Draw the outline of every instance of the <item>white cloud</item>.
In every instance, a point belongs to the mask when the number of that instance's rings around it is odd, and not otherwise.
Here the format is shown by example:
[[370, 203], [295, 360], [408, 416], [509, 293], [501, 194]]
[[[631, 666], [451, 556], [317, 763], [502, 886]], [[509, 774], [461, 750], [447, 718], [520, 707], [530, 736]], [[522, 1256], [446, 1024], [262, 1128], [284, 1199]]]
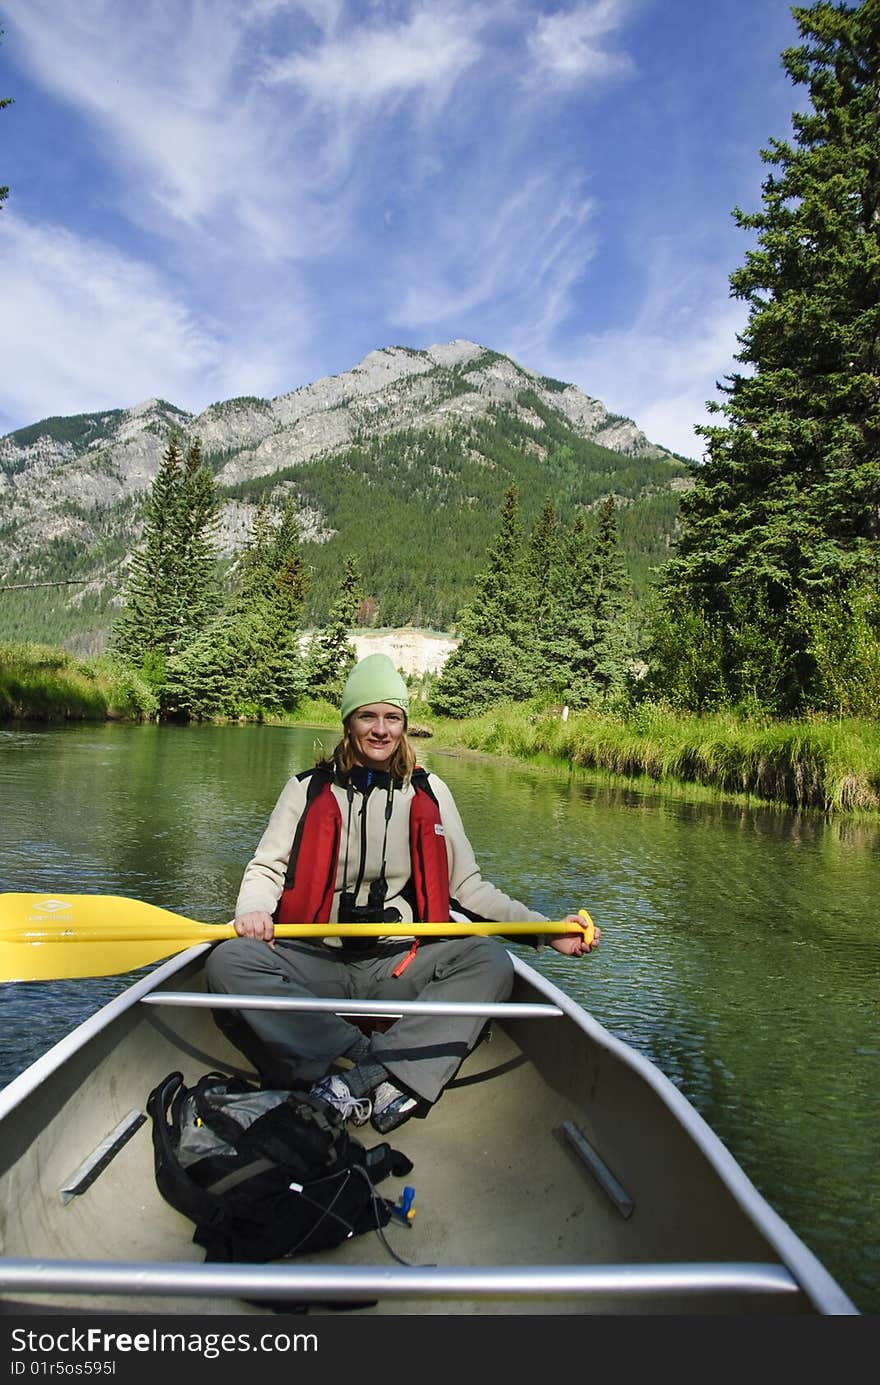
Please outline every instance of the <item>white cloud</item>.
[[5, 20], [8, 44], [46, 92], [69, 108], [78, 159], [87, 160], [82, 201], [60, 207], [16, 181], [15, 206], [28, 220], [3, 212], [5, 311], [24, 350], [6, 356], [2, 386], [17, 420], [121, 404], [159, 393], [190, 409], [235, 393], [278, 394], [412, 330], [428, 343], [469, 335], [559, 378], [572, 379], [676, 450], [694, 451], [691, 427], [733, 351], [729, 311], [702, 292], [710, 277], [681, 283], [689, 249], [679, 244], [645, 272], [641, 250], [602, 247], [602, 271], [648, 273], [636, 321], [567, 339], [574, 311], [590, 332], [591, 277], [603, 196], [587, 137], [577, 148], [558, 139], [538, 96], [548, 88], [581, 103], [595, 81], [635, 71], [622, 45], [623, 25], [636, 0], [582, 0], [550, 14], [520, 0], [401, 0], [397, 4], [305, 0], [140, 0], [135, 13], [111, 0], [28, 0]]
[[570, 308], [570, 291], [582, 274], [592, 252], [592, 240], [587, 229], [592, 208], [575, 179], [563, 180], [556, 171], [532, 171], [512, 192], [487, 169], [477, 169], [450, 209], [434, 221], [431, 237], [422, 245], [412, 244], [393, 266], [403, 271], [398, 287], [388, 282], [388, 314], [390, 321], [409, 327], [429, 328], [449, 323], [456, 331], [474, 317], [482, 322], [484, 340], [488, 333], [500, 334], [494, 340], [517, 338], [524, 350], [549, 335]]
[[[81, 413], [94, 408], [125, 407], [156, 395], [193, 410], [235, 393], [263, 393], [266, 381], [279, 380], [284, 346], [273, 330], [280, 324], [261, 318], [251, 334], [230, 342], [211, 324], [198, 319], [155, 270], [103, 244], [78, 237], [59, 227], [29, 224], [5, 209], [0, 220], [0, 294], [6, 322], [14, 326], [0, 335], [0, 410], [14, 427], [49, 415]], [[291, 370], [284, 387], [297, 385], [295, 353], [286, 347]]]
[[[716, 294], [689, 296], [687, 308], [675, 302], [672, 290], [668, 298], [654, 297], [632, 325], [586, 338], [577, 351], [565, 353], [566, 376], [613, 411], [631, 416], [650, 440], [689, 457], [700, 458], [706, 444], [694, 433], [695, 426], [720, 419], [709, 415], [706, 401], [723, 402], [715, 385], [740, 367], [733, 359], [738, 347], [736, 337], [746, 324], [746, 306]], [[554, 373], [564, 367], [556, 361]]]
[[457, 78], [479, 58], [480, 48], [473, 35], [473, 18], [433, 2], [417, 9], [398, 25], [349, 28], [343, 35], [329, 38], [305, 52], [298, 52], [274, 60], [266, 67], [266, 80], [271, 83], [292, 83], [324, 107], [374, 104], [411, 92], [440, 93], [444, 98]]
[[196, 235], [212, 236], [214, 252], [240, 243], [251, 257], [290, 258], [311, 254], [315, 245], [332, 245], [338, 226], [339, 210], [311, 194], [310, 150], [296, 112], [286, 111], [270, 100], [255, 71], [262, 17], [246, 5], [225, 6], [219, 23], [215, 6], [155, 1], [138, 5], [136, 24], [127, 9], [107, 0], [84, 0], [59, 10], [52, 0], [33, 0], [10, 19], [20, 53], [39, 83], [89, 121], [98, 131], [95, 170], [102, 164], [116, 176], [118, 210], [131, 222], [182, 242]]
[[[102, 169], [114, 180], [102, 190], [103, 201], [139, 230], [159, 236], [181, 253], [205, 260], [292, 263], [323, 259], [356, 233], [369, 168], [387, 176], [396, 156], [416, 163], [438, 134], [437, 115], [457, 79], [471, 68], [479, 54], [477, 8], [464, 13], [443, 4], [417, 5], [396, 24], [370, 25], [353, 21], [336, 3], [283, 4], [283, 0], [253, 0], [224, 4], [141, 0], [136, 19], [114, 0], [81, 0], [59, 9], [53, 0], [31, 0], [6, 22], [18, 57], [38, 83], [95, 130], [93, 174]], [[385, 135], [364, 120], [365, 113], [386, 119], [407, 95], [419, 102], [404, 149], [384, 147]], [[275, 57], [281, 39], [272, 24], [280, 15], [288, 49], [285, 57]], [[290, 53], [291, 32], [300, 48]]]
[[533, 77], [540, 80], [549, 76], [559, 84], [576, 83], [630, 75], [636, 71], [633, 61], [626, 53], [614, 51], [608, 44], [608, 39], [623, 23], [625, 7], [621, 0], [592, 0], [569, 10], [539, 17], [529, 38], [529, 48], [535, 67]]

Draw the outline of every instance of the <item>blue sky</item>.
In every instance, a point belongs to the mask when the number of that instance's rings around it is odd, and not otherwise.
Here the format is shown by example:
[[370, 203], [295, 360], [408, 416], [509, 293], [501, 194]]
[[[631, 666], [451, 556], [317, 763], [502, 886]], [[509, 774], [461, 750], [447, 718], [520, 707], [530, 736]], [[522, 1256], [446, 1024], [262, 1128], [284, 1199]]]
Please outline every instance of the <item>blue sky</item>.
[[735, 205], [756, 209], [765, 172], [759, 153], [771, 137], [788, 138], [791, 114], [805, 99], [781, 68], [780, 52], [799, 39], [788, 0], [463, 0], [0, 0], [0, 93], [16, 102], [0, 113], [0, 182], [11, 186], [0, 220], [0, 434], [52, 415], [130, 406], [157, 395], [194, 412], [234, 394], [273, 396], [353, 366], [371, 349], [470, 338], [580, 388], [638, 422], [652, 440], [693, 457], [702, 451], [694, 430], [732, 365], [744, 307], [730, 298], [728, 280], [751, 242], [730, 216]]

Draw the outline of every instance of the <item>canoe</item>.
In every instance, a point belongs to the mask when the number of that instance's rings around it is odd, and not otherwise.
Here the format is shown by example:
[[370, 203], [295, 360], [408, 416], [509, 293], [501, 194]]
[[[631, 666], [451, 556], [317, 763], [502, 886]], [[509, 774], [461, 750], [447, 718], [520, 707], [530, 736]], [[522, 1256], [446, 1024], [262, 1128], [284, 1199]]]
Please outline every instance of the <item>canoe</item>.
[[[397, 1314], [848, 1315], [859, 1311], [818, 1259], [768, 1204], [705, 1121], [662, 1072], [517, 956], [515, 990], [506, 1004], [483, 1006], [489, 1029], [427, 1118], [410, 1120], [389, 1137], [414, 1163], [404, 1182], [415, 1188], [415, 1216], [352, 1239], [332, 1250], [263, 1265], [208, 1265], [192, 1239], [193, 1225], [163, 1201], [155, 1184], [147, 1095], [166, 1074], [179, 1069], [189, 1084], [209, 1070], [252, 1075], [214, 1023], [204, 984], [204, 943], [152, 969], [0, 1091], [0, 1205], [4, 1210], [0, 1266], [0, 1312], [258, 1315], [289, 1306], [310, 1313]], [[376, 1020], [427, 1003], [298, 1002]], [[403, 1190], [392, 1177], [379, 1190], [394, 1200]], [[382, 1140], [367, 1126], [355, 1132], [367, 1145]], [[230, 997], [227, 1004], [254, 1004], [254, 997]]]

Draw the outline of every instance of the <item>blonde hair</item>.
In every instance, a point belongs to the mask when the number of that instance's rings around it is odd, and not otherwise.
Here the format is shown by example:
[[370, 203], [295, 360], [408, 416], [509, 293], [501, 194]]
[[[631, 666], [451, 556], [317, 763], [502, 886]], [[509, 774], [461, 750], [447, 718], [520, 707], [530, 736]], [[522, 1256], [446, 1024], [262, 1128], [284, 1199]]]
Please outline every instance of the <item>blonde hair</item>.
[[[332, 756], [318, 762], [323, 768], [337, 768], [341, 774], [347, 775], [359, 763], [351, 736], [348, 718], [343, 725], [343, 735], [334, 750]], [[389, 766], [389, 771], [392, 777], [408, 783], [416, 766], [417, 756], [404, 730]]]

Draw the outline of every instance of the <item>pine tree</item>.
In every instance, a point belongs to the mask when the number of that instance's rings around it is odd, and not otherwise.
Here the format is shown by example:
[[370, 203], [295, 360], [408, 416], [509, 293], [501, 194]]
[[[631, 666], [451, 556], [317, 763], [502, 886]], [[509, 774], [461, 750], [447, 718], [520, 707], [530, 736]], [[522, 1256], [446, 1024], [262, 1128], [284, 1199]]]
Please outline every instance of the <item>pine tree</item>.
[[184, 644], [204, 627], [215, 611], [218, 599], [217, 558], [217, 533], [219, 522], [220, 502], [214, 476], [204, 462], [200, 440], [196, 438], [189, 445], [185, 458], [178, 499], [180, 533], [178, 563], [178, 648]]
[[599, 686], [595, 676], [595, 600], [597, 577], [594, 547], [584, 516], [578, 515], [565, 544], [567, 598], [561, 608], [558, 641], [558, 660], [560, 695], [566, 703], [580, 709], [593, 704], [599, 699]]
[[594, 537], [582, 515], [577, 517], [565, 544], [564, 593], [559, 600], [555, 642], [558, 687], [565, 702], [579, 708], [618, 700], [627, 685], [630, 647], [630, 606], [629, 583], [618, 540], [614, 497], [605, 498]]
[[555, 502], [548, 496], [529, 536], [526, 554], [526, 575], [530, 585], [534, 627], [536, 677], [539, 688], [560, 696], [567, 682], [567, 663], [569, 652], [566, 633], [570, 595], [569, 588], [568, 558], [560, 531]]
[[594, 553], [593, 639], [594, 679], [604, 700], [614, 700], [622, 694], [627, 684], [630, 641], [631, 598], [627, 572], [620, 549], [616, 518], [616, 506], [613, 496], [608, 496], [602, 506]]
[[308, 575], [300, 549], [299, 527], [293, 505], [287, 506], [277, 527], [272, 524], [265, 499], [255, 511], [247, 546], [239, 563], [239, 584], [216, 619], [178, 656], [168, 661], [166, 703], [179, 716], [194, 718], [245, 717], [256, 719], [296, 708], [305, 688], [305, 671], [298, 640]]
[[[780, 713], [821, 705], [825, 687], [812, 646], [813, 612], [841, 596], [857, 606], [877, 571], [880, 540], [880, 0], [834, 5], [824, 1], [792, 9], [803, 43], [782, 53], [782, 63], [795, 84], [808, 88], [811, 109], [793, 116], [794, 144], [774, 139], [761, 156], [773, 169], [763, 184], [763, 209], [756, 213], [733, 212], [740, 227], [757, 233], [757, 246], [731, 278], [732, 293], [750, 306], [737, 360], [750, 368], [729, 378], [722, 403], [709, 406], [726, 415], [726, 423], [701, 429], [708, 451], [681, 506], [682, 534], [661, 580], [667, 630], [697, 613], [719, 641], [725, 696], [735, 701], [757, 701]], [[687, 657], [681, 649], [671, 663], [681, 672]]]
[[145, 517], [141, 541], [132, 556], [122, 609], [111, 632], [111, 646], [126, 663], [143, 670], [153, 687], [162, 686], [166, 657], [173, 651], [179, 629], [178, 583], [180, 540], [180, 492], [183, 464], [183, 457], [178, 436], [172, 432], [145, 507]]
[[213, 477], [204, 465], [198, 440], [192, 441], [184, 457], [179, 436], [172, 432], [145, 508], [145, 521], [141, 541], [132, 558], [122, 611], [114, 625], [110, 645], [128, 664], [143, 670], [153, 687], [162, 690], [167, 661], [183, 650], [205, 627], [216, 604], [216, 551], [214, 545], [220, 505]]
[[513, 484], [507, 492], [502, 510], [500, 531], [488, 555], [488, 567], [477, 577], [475, 598], [460, 616], [461, 642], [446, 661], [431, 703], [441, 715], [458, 717], [480, 713], [501, 700], [526, 700], [534, 690], [536, 673], [534, 616], [530, 603], [531, 590], [527, 575], [517, 487]]
[[310, 642], [306, 655], [306, 673], [308, 690], [314, 696], [338, 703], [346, 679], [357, 658], [356, 650], [349, 637], [349, 633], [355, 622], [363, 596], [355, 558], [347, 557], [336, 598], [331, 608], [327, 624]]
[[290, 501], [285, 508], [267, 554], [268, 568], [271, 575], [263, 615], [264, 628], [268, 641], [263, 648], [262, 671], [264, 682], [264, 707], [277, 711], [293, 709], [302, 697], [306, 684], [305, 666], [300, 646], [300, 635], [304, 600], [308, 584], [307, 568], [301, 552], [301, 534], [294, 504]]
[[548, 496], [536, 520], [529, 537], [526, 554], [526, 570], [533, 589], [533, 599], [535, 603], [535, 618], [537, 623], [551, 610], [556, 596], [555, 584], [560, 554], [559, 528], [554, 499]]

